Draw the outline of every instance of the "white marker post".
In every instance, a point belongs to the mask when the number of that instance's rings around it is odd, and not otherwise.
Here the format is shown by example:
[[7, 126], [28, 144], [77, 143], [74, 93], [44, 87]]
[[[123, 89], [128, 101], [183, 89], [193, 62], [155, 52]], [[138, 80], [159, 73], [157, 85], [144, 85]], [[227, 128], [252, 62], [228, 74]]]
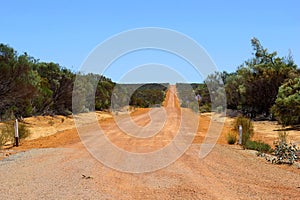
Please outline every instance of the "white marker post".
[[18, 121], [16, 118], [14, 126], [15, 130], [15, 146], [18, 147], [19, 145], [19, 136], [18, 125]]
[[198, 102], [198, 110], [200, 110], [200, 107], [202, 98], [200, 94], [197, 94], [196, 97], [195, 97]]
[[241, 145], [242, 143], [242, 125], [239, 125], [239, 139], [238, 144]]

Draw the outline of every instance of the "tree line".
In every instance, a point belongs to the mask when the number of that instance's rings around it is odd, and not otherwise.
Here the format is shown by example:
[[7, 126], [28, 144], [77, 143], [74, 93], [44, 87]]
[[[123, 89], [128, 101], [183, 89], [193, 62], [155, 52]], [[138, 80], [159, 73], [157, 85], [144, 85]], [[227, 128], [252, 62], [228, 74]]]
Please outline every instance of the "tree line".
[[164, 84], [150, 83], [152, 84], [144, 84], [136, 89], [132, 95], [129, 104], [133, 106], [141, 107], [146, 108], [156, 106], [161, 106], [165, 98], [166, 94], [166, 90], [168, 89], [168, 85], [170, 85], [166, 83]]
[[[116, 108], [124, 106], [149, 107], [156, 105], [161, 105], [164, 99], [168, 84], [117, 84], [107, 77], [97, 74], [90, 73], [86, 74], [72, 72], [71, 70], [52, 62], [41, 62], [25, 53], [20, 55], [14, 49], [9, 46], [4, 44], [0, 44], [0, 121], [4, 121], [16, 118], [26, 117], [40, 115], [69, 115], [73, 113], [110, 109], [112, 105]], [[112, 104], [112, 100], [116, 101]]]
[[166, 92], [168, 88], [169, 84], [167, 83], [149, 83], [145, 84], [116, 84], [116, 85], [112, 93], [112, 109], [117, 110], [123, 107], [128, 106], [147, 108], [157, 106], [161, 106], [165, 98]]
[[[53, 115], [57, 114], [68, 115], [72, 113], [72, 94], [81, 97], [76, 100], [76, 112], [86, 112], [95, 110], [114, 109], [129, 105], [140, 107], [148, 107], [159, 105], [163, 102], [168, 84], [116, 84], [110, 79], [98, 74], [84, 74], [76, 73], [53, 62], [41, 62], [25, 53], [20, 55], [12, 48], [4, 44], [0, 44], [0, 121], [12, 119], [16, 117], [24, 117], [36, 115]], [[285, 57], [279, 57], [276, 52], [269, 52], [267, 48], [263, 47], [258, 39], [253, 38], [251, 42], [253, 49], [253, 56], [238, 67], [236, 71], [231, 73], [225, 72], [217, 72], [208, 76], [202, 84], [176, 84], [182, 107], [188, 107], [198, 110], [198, 105], [193, 94], [201, 94], [201, 111], [211, 111], [211, 98], [217, 105], [224, 100], [225, 94], [219, 86], [225, 87], [226, 97], [226, 105], [221, 105], [216, 109], [221, 111], [227, 108], [237, 110], [254, 119], [258, 115], [276, 119], [284, 125], [300, 124], [300, 70], [294, 62], [291, 54]], [[77, 77], [82, 80], [75, 86], [77, 94], [73, 94], [74, 82]], [[214, 91], [210, 91], [207, 85], [216, 87]], [[94, 94], [88, 94], [92, 90]], [[92, 97], [92, 100], [84, 101]]]
[[[17, 117], [26, 117], [36, 115], [54, 115], [59, 114], [64, 115], [68, 115], [72, 113], [72, 95], [74, 83], [76, 76], [83, 76], [90, 80], [92, 78], [100, 80], [98, 84], [97, 83], [95, 104], [97, 110], [109, 109], [111, 92], [115, 84], [110, 79], [100, 75], [94, 74], [76, 74], [69, 69], [60, 66], [59, 64], [51, 62], [41, 62], [25, 53], [20, 55], [12, 48], [4, 44], [0, 44], [0, 121], [8, 120]], [[82, 91], [89, 89], [87, 85], [82, 85]]]

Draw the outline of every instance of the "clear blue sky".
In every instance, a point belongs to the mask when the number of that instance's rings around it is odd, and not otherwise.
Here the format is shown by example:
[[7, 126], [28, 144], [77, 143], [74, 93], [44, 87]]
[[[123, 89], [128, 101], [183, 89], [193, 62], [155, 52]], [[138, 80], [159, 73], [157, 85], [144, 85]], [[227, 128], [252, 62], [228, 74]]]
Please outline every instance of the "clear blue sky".
[[[14, 0], [0, 0], [0, 42], [11, 46], [20, 53], [26, 52], [30, 55], [43, 61], [52, 61], [66, 67], [74, 70], [78, 69], [88, 55], [97, 45], [113, 35], [131, 29], [145, 27], [161, 27], [176, 30], [192, 38], [205, 48], [221, 72], [225, 70], [229, 72], [235, 71], [238, 66], [251, 57], [252, 50], [250, 39], [255, 36], [261, 41], [262, 45], [272, 51], [277, 51], [280, 56], [286, 56], [291, 49], [296, 64], [300, 66], [300, 1], [295, 0], [279, 1], [260, 1], [256, 0], [250, 1], [218, 1], [212, 0], [200, 1], [164, 1], [160, 0], [144, 1], [78, 1], [56, 0], [49, 1], [33, 0], [20, 1]], [[116, 65], [115, 69], [111, 68], [106, 74], [115, 81], [119, 80], [122, 74]], [[152, 56], [158, 54], [152, 52], [145, 58], [144, 62], [159, 62], [162, 55]], [[193, 74], [182, 62], [178, 61], [178, 72]], [[124, 59], [122, 64], [131, 66], [143, 64], [143, 59], [138, 62], [128, 63], [132, 59]], [[199, 82], [199, 78], [193, 75], [187, 76], [189, 82]], [[170, 57], [170, 63], [176, 65], [177, 60]], [[135, 58], [141, 58], [138, 54]], [[168, 61], [161, 64], [169, 64]]]

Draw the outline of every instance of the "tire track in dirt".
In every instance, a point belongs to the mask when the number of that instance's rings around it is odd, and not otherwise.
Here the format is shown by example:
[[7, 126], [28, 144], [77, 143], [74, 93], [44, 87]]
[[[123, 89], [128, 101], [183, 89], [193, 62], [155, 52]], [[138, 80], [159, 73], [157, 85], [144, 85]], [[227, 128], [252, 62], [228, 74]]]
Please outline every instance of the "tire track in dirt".
[[[0, 161], [0, 180], [3, 185], [7, 185], [9, 188], [18, 187], [17, 192], [4, 187], [0, 187], [0, 199], [20, 199], [25, 197], [29, 199], [156, 199], [162, 200], [167, 199], [297, 199], [300, 195], [300, 170], [290, 170], [267, 163], [263, 160], [235, 147], [217, 144], [207, 157], [199, 160], [200, 143], [205, 135], [208, 119], [202, 116], [198, 133], [192, 145], [178, 160], [167, 167], [150, 173], [135, 174], [129, 173], [123, 173], [107, 167], [93, 158], [85, 148], [73, 130], [33, 141], [27, 148], [37, 147], [41, 144], [45, 147], [56, 147], [52, 149], [27, 151], [15, 158], [11, 156], [11, 161]], [[174, 91], [168, 90], [164, 107], [169, 114], [163, 130], [151, 138], [133, 138], [123, 133], [117, 126], [113, 119], [109, 119], [99, 122], [107, 137], [116, 145], [128, 151], [137, 152], [148, 152], [159, 149], [170, 142], [174, 137], [174, 133], [179, 127], [181, 114], [190, 114], [188, 110], [179, 108], [178, 100]], [[151, 122], [147, 112], [137, 116], [133, 116], [133, 120], [142, 127]], [[87, 125], [86, 131], [93, 131], [95, 127]], [[81, 175], [90, 176], [90, 179], [83, 179]]]

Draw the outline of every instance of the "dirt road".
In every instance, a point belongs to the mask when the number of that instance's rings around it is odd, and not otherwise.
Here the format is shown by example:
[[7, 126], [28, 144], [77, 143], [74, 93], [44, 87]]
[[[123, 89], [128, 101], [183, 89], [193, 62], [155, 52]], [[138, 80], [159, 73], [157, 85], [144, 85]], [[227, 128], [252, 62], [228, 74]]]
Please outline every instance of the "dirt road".
[[[97, 160], [86, 150], [76, 134], [76, 130], [71, 130], [47, 137], [25, 143], [20, 149], [31, 149], [11, 156], [0, 162], [0, 199], [161, 199], [290, 199], [300, 199], [300, 171], [289, 167], [280, 167], [265, 162], [247, 151], [242, 150], [235, 146], [217, 144], [205, 159], [199, 159], [200, 143], [204, 140], [206, 128], [200, 120], [205, 118], [200, 118], [199, 126], [192, 144], [180, 158], [165, 168], [147, 173], [124, 173], [107, 167]], [[172, 88], [168, 93], [165, 103], [165, 111], [159, 110], [152, 110], [150, 114], [143, 112], [132, 115], [133, 121], [141, 127], [150, 127], [153, 122], [156, 128], [163, 124], [162, 128], [155, 131], [155, 134], [148, 138], [145, 137], [152, 133], [150, 128], [146, 133], [135, 132], [139, 138], [134, 138], [124, 133], [117, 125], [113, 119], [100, 121], [100, 125], [108, 139], [115, 145], [124, 150], [136, 153], [149, 153], [160, 149], [173, 141], [182, 121], [182, 115], [190, 115], [189, 111], [179, 108], [178, 100]], [[84, 129], [88, 133], [92, 133], [95, 127], [88, 125]], [[120, 115], [120, 123], [128, 124], [128, 120], [123, 121]], [[51, 147], [53, 148], [32, 149], [32, 147]], [[155, 121], [160, 114], [164, 120]], [[195, 122], [189, 121], [190, 125], [193, 126]], [[187, 127], [182, 127], [188, 132]], [[177, 143], [173, 146], [181, 145]], [[154, 164], [149, 161], [149, 165]], [[119, 162], [123, 164], [127, 162]]]

